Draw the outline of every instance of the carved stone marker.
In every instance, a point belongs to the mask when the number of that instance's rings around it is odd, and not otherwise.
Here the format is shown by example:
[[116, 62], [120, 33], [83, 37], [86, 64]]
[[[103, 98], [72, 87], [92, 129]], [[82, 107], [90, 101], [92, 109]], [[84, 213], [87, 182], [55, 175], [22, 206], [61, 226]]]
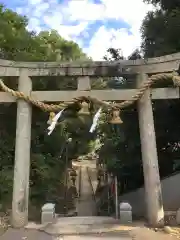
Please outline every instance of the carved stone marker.
[[43, 205], [41, 215], [41, 223], [43, 224], [48, 223], [52, 223], [55, 217], [55, 204], [49, 203], [47, 203]]
[[132, 208], [130, 204], [125, 202], [121, 202], [123, 203], [120, 203], [119, 207], [120, 211], [120, 222], [123, 224], [127, 224], [132, 223]]
[[177, 211], [176, 216], [176, 221], [179, 226], [180, 224], [180, 207]]

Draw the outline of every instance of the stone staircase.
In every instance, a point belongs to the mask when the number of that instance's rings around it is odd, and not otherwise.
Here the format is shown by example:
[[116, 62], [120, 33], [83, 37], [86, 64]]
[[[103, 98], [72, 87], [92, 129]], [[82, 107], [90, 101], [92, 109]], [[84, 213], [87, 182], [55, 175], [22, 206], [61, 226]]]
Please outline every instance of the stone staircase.
[[94, 161], [83, 160], [85, 161], [75, 164], [79, 165], [79, 171], [81, 178], [77, 178], [81, 181], [77, 181], [77, 188], [79, 187], [78, 191], [80, 195], [76, 205], [77, 216], [73, 217], [61, 217], [57, 215], [53, 220], [42, 224], [37, 225], [37, 224], [30, 223], [25, 227], [29, 229], [34, 229], [38, 230], [43, 231], [51, 235], [79, 235], [104, 233], [108, 232], [115, 231], [119, 228], [120, 224], [119, 220], [112, 217], [102, 216], [97, 216], [96, 211], [96, 203], [94, 194], [97, 184], [96, 169], [96, 165]]

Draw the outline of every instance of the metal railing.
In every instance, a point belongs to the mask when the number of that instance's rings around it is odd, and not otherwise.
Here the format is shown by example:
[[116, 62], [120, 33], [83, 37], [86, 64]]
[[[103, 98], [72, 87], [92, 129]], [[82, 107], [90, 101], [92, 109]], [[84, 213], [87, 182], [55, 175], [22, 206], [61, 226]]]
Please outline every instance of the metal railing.
[[96, 197], [92, 183], [91, 177], [89, 172], [89, 168], [88, 167], [86, 168], [87, 174], [89, 181], [92, 191], [92, 195], [95, 202], [96, 204], [97, 199], [96, 201]]
[[[88, 166], [86, 169], [87, 170], [87, 174], [89, 179], [89, 182], [91, 186], [92, 190], [93, 198], [96, 204], [96, 212], [98, 213], [105, 204], [108, 204], [108, 215], [110, 215], [110, 213], [112, 210], [111, 204], [109, 204], [113, 202], [115, 208], [115, 194], [110, 194], [112, 195], [108, 196], [108, 193], [110, 189], [110, 187], [112, 183], [111, 181], [109, 184], [108, 184], [100, 195], [101, 196], [97, 197], [92, 184], [92, 180], [90, 174]], [[114, 210], [115, 212], [115, 209]]]
[[97, 204], [97, 211], [101, 210], [104, 205], [107, 204], [108, 204], [108, 208], [107, 210], [109, 216], [110, 214], [110, 212], [112, 208], [110, 204], [111, 203], [113, 202], [114, 208], [115, 206], [115, 194], [113, 194], [109, 195], [110, 185], [111, 187], [112, 182], [108, 184], [108, 186], [107, 184], [105, 188], [100, 195], [98, 201], [96, 202]]
[[80, 200], [81, 192], [81, 186], [82, 172], [81, 167], [79, 167], [79, 172], [78, 176], [79, 174], [78, 181], [78, 197]]

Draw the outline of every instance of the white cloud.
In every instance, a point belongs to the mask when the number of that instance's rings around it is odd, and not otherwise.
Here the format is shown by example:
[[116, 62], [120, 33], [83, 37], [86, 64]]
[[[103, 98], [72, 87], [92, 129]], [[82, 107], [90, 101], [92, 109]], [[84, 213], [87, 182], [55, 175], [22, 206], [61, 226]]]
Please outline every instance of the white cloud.
[[[102, 58], [109, 47], [122, 48], [124, 56], [128, 56], [136, 48], [140, 46], [141, 39], [139, 30], [143, 19], [148, 10], [152, 10], [152, 6], [144, 4], [142, 0], [101, 0], [101, 4], [96, 4], [91, 1], [93, 0], [71, 0], [60, 3], [56, 0], [27, 0], [28, 2], [26, 9], [23, 9], [23, 12], [27, 12], [30, 20], [29, 25], [29, 29], [39, 31], [43, 24], [50, 28], [57, 30], [61, 36], [69, 40], [75, 40], [83, 47], [83, 39], [79, 39], [79, 35], [86, 37], [89, 35], [88, 29], [90, 28], [92, 23], [95, 23], [98, 19], [105, 23], [109, 20], [115, 20], [119, 21], [120, 25], [119, 29], [110, 28], [110, 29], [103, 25], [91, 36], [88, 48], [84, 49], [94, 60], [98, 60]], [[129, 25], [129, 29], [123, 28], [121, 27], [123, 22]], [[22, 12], [21, 8], [16, 10]]]
[[48, 16], [44, 16], [43, 20], [47, 25], [48, 27], [57, 31], [58, 31], [61, 36], [68, 40], [71, 40], [72, 36], [76, 36], [75, 37], [80, 34], [80, 33], [84, 31], [84, 29], [88, 26], [88, 22], [80, 22], [79, 24], [73, 25], [68, 25], [62, 24], [62, 16], [59, 14], [55, 14], [57, 15]]
[[[42, 2], [41, 4], [41, 1], [37, 8], [34, 9], [33, 16], [39, 17], [44, 15], [43, 14], [47, 11], [45, 10], [48, 10], [50, 7], [49, 3], [45, 2]], [[36, 0], [32, 0], [34, 1]]]
[[99, 29], [94, 35], [90, 42], [90, 47], [86, 49], [85, 50], [87, 54], [91, 56], [94, 60], [98, 60], [103, 58], [102, 57], [106, 54], [106, 50], [111, 47], [117, 48], [121, 48], [123, 56], [129, 56], [133, 51], [134, 50], [139, 47], [140, 43], [140, 35], [136, 33], [129, 34], [128, 30], [124, 28], [117, 30], [112, 29], [108, 29], [103, 26], [99, 28]]
[[73, 26], [69, 25], [71, 26], [67, 25], [60, 25], [56, 28], [55, 28], [61, 35], [63, 37], [69, 40], [74, 38], [73, 37], [73, 36], [76, 37], [82, 32], [84, 31], [84, 30], [88, 25], [88, 23], [87, 22], [83, 22], [81, 23], [80, 23], [76, 25]]
[[104, 10], [105, 10], [103, 5], [92, 3], [91, 1], [85, 0], [72, 0], [68, 2], [68, 4], [65, 9], [67, 15], [68, 14], [69, 16], [71, 21], [75, 21], [77, 20], [82, 21], [86, 20], [87, 21], [94, 21], [104, 19]]
[[42, 3], [42, 0], [29, 0], [29, 3], [33, 5], [39, 4]]
[[152, 7], [143, 3], [143, 0], [133, 0], [135, 1], [129, 0], [125, 0], [127, 1], [121, 0], [113, 0], [113, 2], [110, 0], [102, 0], [103, 3], [105, 7], [106, 11], [105, 10], [105, 15], [107, 18], [111, 18], [122, 19], [126, 22], [132, 25], [137, 23], [139, 24], [142, 20], [145, 14], [148, 10], [152, 9]]
[[28, 30], [32, 31], [33, 30], [37, 32], [38, 34], [41, 30], [40, 25], [40, 20], [36, 18], [32, 18], [29, 20], [28, 29]]
[[[105, 55], [106, 51], [109, 47], [122, 48], [123, 55], [126, 57], [130, 55], [135, 49], [140, 47], [141, 38], [140, 33], [140, 27], [143, 19], [148, 11], [153, 9], [153, 6], [144, 4], [142, 0], [112, 0], [102, 0], [102, 5], [97, 5], [87, 1], [80, 1], [71, 1], [68, 6], [68, 10], [71, 11], [71, 19], [76, 20], [87, 20], [91, 21], [100, 20], [116, 20], [123, 21], [128, 24], [129, 24], [130, 28], [129, 29], [121, 28], [117, 30], [113, 29], [114, 28], [109, 29], [102, 25], [94, 34], [90, 42], [90, 47], [85, 50], [87, 54], [91, 56], [95, 60], [99, 60]], [[86, 9], [86, 11], [82, 11], [82, 9]]]

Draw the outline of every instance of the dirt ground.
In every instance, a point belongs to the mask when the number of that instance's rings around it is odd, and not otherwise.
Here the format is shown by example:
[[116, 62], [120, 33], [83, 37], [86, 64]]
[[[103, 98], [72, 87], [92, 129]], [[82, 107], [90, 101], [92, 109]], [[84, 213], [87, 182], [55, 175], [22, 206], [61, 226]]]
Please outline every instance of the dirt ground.
[[174, 232], [168, 233], [163, 230], [157, 230], [145, 228], [139, 228], [132, 230], [132, 232], [130, 234], [134, 240], [150, 240], [154, 239], [161, 240], [175, 240], [180, 239], [180, 230], [179, 233]]
[[67, 236], [69, 235], [63, 236], [52, 236], [48, 234], [38, 230], [16, 229], [9, 228], [8, 230], [4, 231], [1, 228], [0, 235], [0, 239], [3, 240], [55, 240], [78, 239], [76, 240], [85, 239], [89, 240], [92, 239], [112, 239], [127, 240], [131, 239], [136, 240], [150, 240], [154, 239], [161, 240], [175, 240], [180, 239], [180, 228], [168, 228], [167, 226], [165, 230], [150, 229], [146, 227], [142, 226], [137, 227], [125, 226], [119, 226], [119, 228], [112, 232], [95, 234], [81, 235]]

